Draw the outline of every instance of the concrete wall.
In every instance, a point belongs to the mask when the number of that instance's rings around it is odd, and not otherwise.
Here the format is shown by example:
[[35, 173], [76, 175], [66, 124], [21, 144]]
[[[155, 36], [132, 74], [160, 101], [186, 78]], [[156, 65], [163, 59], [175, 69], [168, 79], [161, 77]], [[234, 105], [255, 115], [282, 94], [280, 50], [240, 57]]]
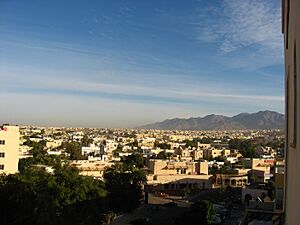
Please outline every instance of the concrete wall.
[[300, 7], [300, 0], [283, 0], [283, 10], [282, 16], [284, 37], [285, 59], [285, 71], [286, 93], [286, 119], [287, 123], [286, 132], [286, 182], [285, 201], [286, 223], [288, 225], [299, 224], [300, 218], [300, 196], [299, 192], [300, 188], [300, 181], [299, 177], [300, 171], [300, 79], [299, 75], [300, 71]]

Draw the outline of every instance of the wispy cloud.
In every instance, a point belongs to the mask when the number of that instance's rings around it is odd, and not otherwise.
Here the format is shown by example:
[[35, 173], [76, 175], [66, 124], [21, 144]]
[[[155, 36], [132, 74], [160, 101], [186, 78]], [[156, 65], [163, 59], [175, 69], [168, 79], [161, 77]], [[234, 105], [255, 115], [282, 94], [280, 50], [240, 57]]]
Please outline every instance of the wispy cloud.
[[[199, 23], [197, 27], [199, 34], [199, 40], [207, 42], [219, 42], [219, 48], [222, 52], [226, 53], [235, 51], [245, 47], [256, 45], [256, 47], [270, 50], [277, 55], [281, 54], [282, 42], [282, 38], [280, 32], [281, 17], [279, 3], [277, 8], [275, 1], [267, 0], [263, 1], [259, 0], [223, 0], [220, 8], [213, 7], [203, 10], [199, 10], [200, 16], [205, 19], [205, 23]], [[217, 19], [211, 19], [213, 18], [207, 15], [212, 13], [215, 14]]]
[[165, 102], [167, 101], [180, 103], [193, 104], [197, 102], [207, 101], [214, 102], [233, 102], [237, 101], [245, 103], [246, 102], [264, 102], [268, 101], [275, 102], [283, 102], [284, 100], [283, 96], [257, 95], [249, 95], [241, 94], [237, 92], [235, 93], [231, 90], [227, 90], [221, 87], [217, 88], [217, 87], [208, 83], [199, 90], [197, 86], [189, 85], [188, 89], [184, 86], [175, 86], [167, 88], [167, 89], [163, 87], [167, 84], [159, 84], [155, 86], [146, 86], [145, 84], [127, 83], [115, 81], [111, 82], [105, 81], [87, 80], [83, 78], [72, 78], [51, 76], [45, 77], [30, 75], [25, 76], [15, 75], [11, 75], [10, 77], [3, 80], [3, 84], [7, 88], [18, 92], [24, 90], [35, 92], [36, 91], [44, 92], [43, 91], [70, 95], [87, 95], [102, 96], [109, 99], [110, 97], [122, 99], [125, 97], [129, 100], [141, 100], [159, 102]]

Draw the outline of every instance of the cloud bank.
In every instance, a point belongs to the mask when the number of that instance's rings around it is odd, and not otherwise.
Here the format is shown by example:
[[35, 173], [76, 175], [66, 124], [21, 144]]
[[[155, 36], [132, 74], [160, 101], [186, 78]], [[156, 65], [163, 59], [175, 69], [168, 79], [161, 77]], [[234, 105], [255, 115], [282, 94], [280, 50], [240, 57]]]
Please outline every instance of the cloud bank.
[[[200, 18], [204, 20], [204, 23], [199, 23], [198, 32], [199, 30], [199, 40], [207, 42], [219, 42], [219, 48], [222, 52], [227, 53], [235, 51], [248, 46], [255, 46], [261, 49], [273, 51], [271, 52], [277, 56], [280, 56], [282, 47], [282, 37], [280, 33], [281, 21], [281, 14], [280, 7], [274, 7], [274, 1], [268, 0], [223, 0], [221, 7], [210, 7], [209, 9], [199, 10], [201, 16]], [[209, 16], [211, 13], [219, 17], [217, 20]]]

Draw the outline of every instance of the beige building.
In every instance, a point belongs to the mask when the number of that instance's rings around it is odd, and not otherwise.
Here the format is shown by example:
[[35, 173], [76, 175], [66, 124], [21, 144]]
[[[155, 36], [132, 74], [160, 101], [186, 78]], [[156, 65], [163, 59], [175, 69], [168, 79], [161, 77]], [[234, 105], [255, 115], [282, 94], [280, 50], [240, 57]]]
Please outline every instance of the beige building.
[[102, 179], [104, 174], [105, 169], [112, 166], [113, 164], [114, 163], [105, 162], [97, 160], [75, 160], [71, 162], [70, 165], [75, 167], [79, 170], [79, 174], [85, 176], [89, 176], [93, 177], [97, 179]]
[[19, 152], [19, 140], [20, 138], [19, 127], [15, 126], [4, 125], [0, 127], [0, 173], [11, 174], [18, 172]]
[[156, 189], [165, 190], [180, 190], [185, 188], [196, 189], [206, 189], [212, 187], [212, 176], [208, 175], [208, 165], [207, 161], [200, 162], [184, 161], [158, 160], [150, 159], [148, 168], [149, 166], [150, 173], [147, 177], [148, 181], [148, 185], [155, 187]]
[[228, 187], [234, 187], [232, 188], [239, 187], [245, 187], [248, 183], [248, 175], [246, 174], [217, 174], [216, 177], [214, 187], [221, 187], [219, 186]]
[[191, 153], [192, 159], [194, 160], [198, 160], [203, 159], [203, 150], [199, 149], [195, 149], [197, 150], [193, 150]]
[[157, 159], [150, 159], [149, 162], [148, 166], [150, 171], [155, 175], [171, 175], [182, 174], [191, 175], [208, 174], [208, 162], [206, 161], [199, 162], [187, 161], [164, 160]]
[[222, 156], [229, 156], [231, 152], [230, 151], [229, 149], [216, 149], [213, 148], [209, 149], [205, 149], [204, 152], [204, 158], [207, 159], [214, 158]]
[[286, 120], [287, 124], [286, 131], [286, 174], [285, 187], [286, 187], [285, 194], [285, 212], [286, 224], [289, 225], [300, 224], [300, 196], [299, 192], [300, 188], [300, 181], [299, 177], [300, 169], [300, 79], [299, 75], [300, 71], [300, 19], [300, 0], [283, 0], [282, 11], [282, 28], [284, 35], [285, 63], [286, 105]]

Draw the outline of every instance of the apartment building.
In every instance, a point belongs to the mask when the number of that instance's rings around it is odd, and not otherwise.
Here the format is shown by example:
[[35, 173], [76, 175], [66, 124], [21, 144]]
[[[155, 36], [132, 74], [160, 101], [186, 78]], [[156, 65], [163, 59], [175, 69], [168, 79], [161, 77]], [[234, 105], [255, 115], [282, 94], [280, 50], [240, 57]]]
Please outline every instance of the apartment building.
[[149, 168], [152, 173], [157, 175], [163, 175], [161, 174], [169, 175], [184, 174], [191, 175], [204, 174], [208, 174], [208, 165], [207, 161], [200, 162], [186, 161], [165, 160], [151, 159], [149, 161]]
[[208, 165], [207, 161], [198, 162], [188, 161], [161, 160], [156, 160], [152, 159], [149, 162], [149, 169], [150, 173], [147, 177], [148, 182], [148, 186], [150, 186], [156, 190], [183, 190], [184, 188], [197, 189], [203, 189], [212, 188], [212, 176], [208, 175]]
[[19, 152], [19, 140], [20, 138], [19, 127], [15, 126], [4, 125], [0, 127], [0, 173], [11, 174], [18, 172]]
[[299, 204], [300, 200], [300, 193], [299, 195], [300, 183], [299, 177], [300, 169], [300, 94], [300, 79], [299, 75], [300, 63], [300, 12], [300, 0], [282, 0], [282, 30], [284, 34], [285, 63], [286, 107], [286, 160], [285, 201], [285, 212], [286, 224], [289, 225], [299, 224], [300, 218], [300, 208]]

